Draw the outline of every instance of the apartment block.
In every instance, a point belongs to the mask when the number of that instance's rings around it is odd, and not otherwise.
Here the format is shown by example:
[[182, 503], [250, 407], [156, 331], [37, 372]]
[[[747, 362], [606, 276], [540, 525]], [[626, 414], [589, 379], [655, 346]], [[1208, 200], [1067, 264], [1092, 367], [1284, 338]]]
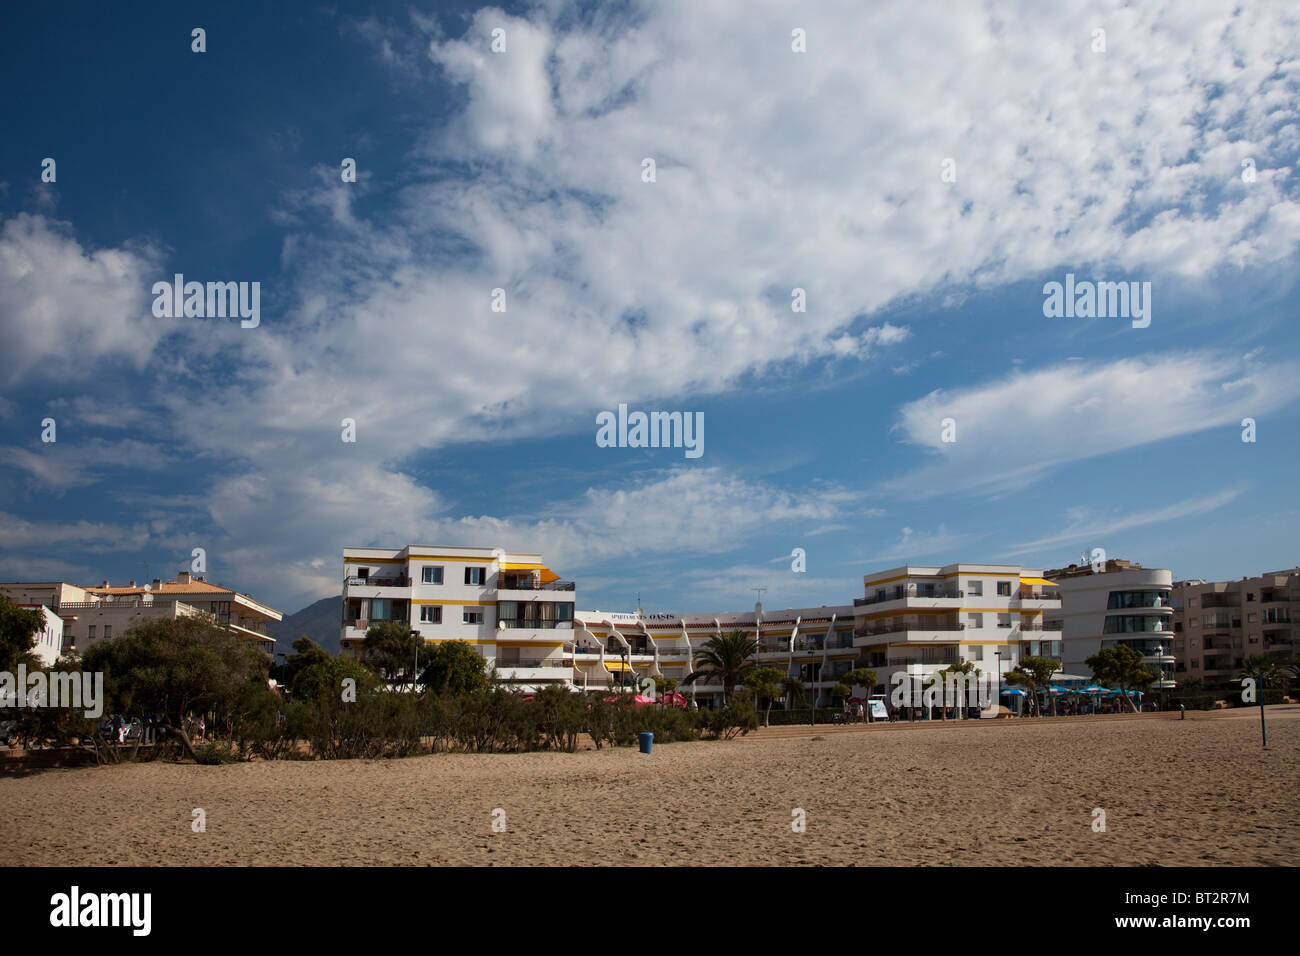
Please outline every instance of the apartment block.
[[1058, 628], [1063, 673], [1090, 676], [1086, 660], [1103, 649], [1125, 644], [1142, 654], [1144, 664], [1161, 675], [1152, 686], [1154, 690], [1171, 690], [1176, 686], [1174, 607], [1171, 572], [1166, 569], [1148, 569], [1127, 560], [1110, 559], [1098, 570], [1086, 564], [1045, 571], [1043, 576], [1054, 582], [1060, 594], [1060, 607], [1046, 614], [1046, 620]]
[[551, 683], [571, 683], [574, 675], [573, 654], [575, 583], [562, 580], [544, 564], [540, 554], [510, 553], [498, 548], [458, 548], [411, 545], [399, 549], [345, 548], [341, 647], [344, 653], [358, 657], [368, 628], [374, 621], [404, 621], [427, 642], [458, 640], [472, 644], [506, 681], [533, 689]]
[[974, 663], [982, 675], [1002, 675], [1015, 668], [1023, 656], [1053, 653], [1060, 645], [1060, 623], [1046, 620], [1049, 613], [1059, 610], [1061, 601], [1058, 589], [1037, 570], [1014, 565], [958, 563], [940, 567], [908, 565], [864, 576], [864, 598], [854, 600], [854, 642], [860, 653], [860, 665], [874, 670], [885, 685], [891, 687], [901, 673], [910, 681], [926, 682], [950, 665], [966, 661]]
[[182, 571], [171, 581], [156, 579], [150, 584], [139, 585], [133, 580], [126, 586], [114, 586], [107, 580], [97, 587], [83, 587], [61, 582], [28, 582], [0, 583], [0, 588], [18, 603], [41, 604], [63, 620], [62, 650], [83, 653], [97, 642], [119, 635], [140, 621], [208, 614], [233, 634], [256, 643], [270, 652], [275, 640], [267, 633], [267, 622], [282, 620], [282, 613], [248, 596]]
[[1300, 620], [1300, 568], [1274, 572], [1230, 582], [1182, 581], [1174, 583], [1174, 652], [1179, 678], [1200, 677], [1210, 686], [1240, 677], [1245, 658], [1266, 653], [1285, 663], [1297, 662], [1297, 624]]

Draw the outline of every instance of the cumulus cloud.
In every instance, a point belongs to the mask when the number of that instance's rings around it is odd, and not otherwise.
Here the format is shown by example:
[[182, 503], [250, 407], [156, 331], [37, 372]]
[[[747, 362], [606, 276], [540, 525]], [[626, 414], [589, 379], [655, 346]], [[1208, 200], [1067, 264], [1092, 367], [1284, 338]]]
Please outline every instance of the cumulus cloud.
[[124, 360], [138, 368], [143, 367], [164, 328], [141, 320], [150, 316], [149, 280], [158, 254], [144, 246], [87, 250], [73, 237], [68, 226], [42, 216], [22, 213], [6, 221], [0, 231], [0, 324], [5, 328], [6, 360], [0, 374], [7, 386], [32, 378], [64, 380], [86, 378], [94, 374], [99, 359], [112, 358]]

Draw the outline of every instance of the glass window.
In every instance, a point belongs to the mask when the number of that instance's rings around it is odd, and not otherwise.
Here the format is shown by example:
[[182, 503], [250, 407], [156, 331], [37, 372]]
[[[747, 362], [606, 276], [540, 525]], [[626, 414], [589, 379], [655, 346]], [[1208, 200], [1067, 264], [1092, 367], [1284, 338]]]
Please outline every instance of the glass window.
[[1012, 617], [1010, 613], [999, 613], [997, 625], [1000, 628], [1012, 628]]
[[483, 567], [470, 567], [465, 569], [464, 582], [467, 585], [481, 586], [484, 582], [486, 569]]
[[970, 580], [967, 584], [966, 589], [967, 593], [972, 596], [982, 596], [982, 581], [978, 580]]
[[420, 607], [420, 621], [426, 623], [441, 623], [441, 612], [442, 610], [440, 606], [433, 606], [425, 605]]
[[979, 629], [983, 627], [983, 613], [969, 613], [967, 620], [967, 627], [971, 629]]
[[110, 638], [112, 635], [112, 625], [105, 625], [103, 635], [104, 638]]
[[984, 657], [983, 653], [984, 649], [982, 645], [975, 645], [967, 648], [969, 659], [973, 661], [983, 661]]
[[422, 583], [439, 585], [443, 584], [443, 568], [440, 566], [424, 566], [422, 569]]
[[88, 625], [88, 638], [93, 640], [96, 636], [96, 625]]
[[482, 610], [476, 609], [470, 609], [466, 608], [463, 613], [463, 623], [476, 625], [482, 623], [483, 619], [483, 614]]
[[999, 581], [997, 584], [997, 594], [1000, 596], [1010, 596], [1011, 592], [1011, 583], [1007, 581]]

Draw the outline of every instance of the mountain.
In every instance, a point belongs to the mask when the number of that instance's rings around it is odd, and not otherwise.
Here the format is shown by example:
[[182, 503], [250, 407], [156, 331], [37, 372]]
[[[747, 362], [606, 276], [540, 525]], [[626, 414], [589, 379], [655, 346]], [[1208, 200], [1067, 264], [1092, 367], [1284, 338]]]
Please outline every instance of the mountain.
[[341, 609], [342, 595], [322, 599], [299, 611], [285, 617], [281, 622], [268, 624], [268, 633], [276, 639], [275, 652], [280, 653], [292, 653], [292, 641], [305, 634], [331, 654], [338, 655], [340, 651]]

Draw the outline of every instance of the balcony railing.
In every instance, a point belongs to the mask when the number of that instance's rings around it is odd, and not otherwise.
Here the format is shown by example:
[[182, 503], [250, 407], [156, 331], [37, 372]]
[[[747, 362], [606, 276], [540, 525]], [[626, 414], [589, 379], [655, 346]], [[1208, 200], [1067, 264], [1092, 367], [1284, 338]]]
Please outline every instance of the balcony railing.
[[573, 629], [573, 620], [544, 620], [522, 619], [500, 619], [498, 623], [508, 629]]
[[1017, 593], [1017, 597], [1021, 600], [1056, 600], [1060, 599], [1060, 593], [1059, 589], [1036, 588], [1038, 589], [1021, 588]]
[[904, 657], [892, 658], [888, 660], [887, 666], [925, 665], [938, 664], [954, 664], [958, 662], [958, 654], [954, 651], [926, 653]]
[[912, 623], [903, 623], [859, 628], [854, 631], [854, 637], [869, 637], [886, 634], [901, 633], [911, 631], [933, 631], [954, 632], [964, 630], [966, 625], [962, 623], [934, 623], [930, 624]]
[[359, 586], [382, 587], [409, 587], [410, 579], [404, 575], [388, 578], [380, 578], [372, 577], [368, 578], [352, 577], [346, 577], [344, 582], [346, 586], [353, 587]]
[[1063, 629], [1063, 622], [1059, 621], [1049, 621], [1040, 623], [1021, 624], [1019, 628], [1023, 631], [1042, 632], [1061, 632]]
[[508, 659], [496, 658], [496, 665], [498, 669], [520, 668], [552, 668], [571, 669], [572, 665], [568, 664], [560, 657], [547, 657], [543, 658], [527, 657], [520, 657], [516, 659]]
[[890, 592], [883, 596], [873, 596], [854, 600], [854, 607], [869, 606], [874, 604], [907, 599], [953, 599], [964, 598], [966, 593], [962, 590], [947, 588], [937, 588], [930, 592], [926, 592], [922, 589], [908, 589], [900, 593]]
[[539, 582], [535, 583], [531, 577], [521, 577], [517, 578], [505, 578], [499, 579], [498, 588], [504, 590], [533, 591], [576, 591], [575, 582], [558, 580], [543, 584]]

